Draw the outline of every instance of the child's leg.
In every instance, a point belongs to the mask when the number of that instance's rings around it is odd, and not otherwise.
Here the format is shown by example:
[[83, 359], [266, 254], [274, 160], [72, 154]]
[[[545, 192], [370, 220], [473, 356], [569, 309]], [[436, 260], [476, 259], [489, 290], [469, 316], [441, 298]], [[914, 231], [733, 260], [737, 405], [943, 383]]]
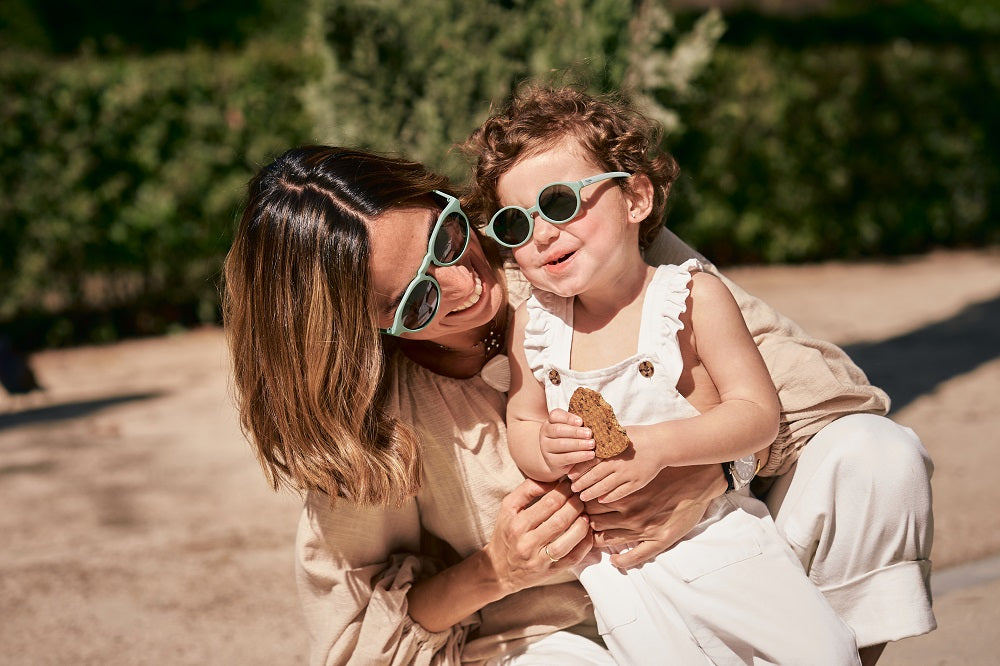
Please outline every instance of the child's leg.
[[787, 545], [778, 534], [763, 503], [750, 497], [729, 494], [715, 501], [692, 535], [638, 570], [659, 598], [673, 603], [702, 649], [715, 664], [827, 664], [839, 666], [860, 663], [853, 633], [839, 618], [816, 587], [810, 583]]
[[695, 642], [683, 619], [669, 601], [655, 598], [638, 569], [633, 569], [624, 573], [611, 564], [608, 550], [595, 550], [574, 570], [593, 602], [599, 633], [617, 663], [640, 666], [667, 663], [689, 665], [707, 664], [711, 663]]
[[815, 435], [805, 447], [794, 469], [777, 481], [766, 499], [778, 528], [801, 561], [809, 577], [857, 636], [859, 646], [868, 646], [925, 633], [936, 628], [930, 597], [930, 553], [933, 528], [930, 485], [932, 466], [929, 456], [913, 431], [877, 415], [849, 415], [836, 420]]

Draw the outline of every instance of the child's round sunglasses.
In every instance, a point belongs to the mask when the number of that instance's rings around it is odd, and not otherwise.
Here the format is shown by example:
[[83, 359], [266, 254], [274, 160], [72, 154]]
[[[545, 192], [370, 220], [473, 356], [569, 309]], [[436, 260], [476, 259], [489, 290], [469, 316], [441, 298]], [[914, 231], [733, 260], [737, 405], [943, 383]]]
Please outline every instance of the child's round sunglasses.
[[471, 233], [469, 220], [461, 209], [457, 199], [436, 189], [434, 193], [445, 199], [446, 204], [439, 215], [429, 237], [428, 248], [416, 275], [406, 288], [396, 308], [392, 325], [380, 332], [396, 336], [409, 332], [416, 332], [426, 327], [436, 315], [440, 301], [441, 289], [439, 283], [428, 271], [432, 263], [439, 267], [451, 266], [460, 260], [468, 245]]
[[545, 185], [539, 192], [534, 206], [528, 209], [518, 206], [507, 206], [494, 213], [484, 232], [499, 243], [510, 248], [515, 248], [524, 244], [532, 237], [534, 224], [533, 215], [536, 212], [544, 219], [553, 224], [562, 224], [574, 219], [578, 213], [582, 204], [580, 194], [582, 188], [598, 182], [613, 178], [630, 178], [630, 173], [617, 171], [599, 174], [574, 182], [556, 182]]

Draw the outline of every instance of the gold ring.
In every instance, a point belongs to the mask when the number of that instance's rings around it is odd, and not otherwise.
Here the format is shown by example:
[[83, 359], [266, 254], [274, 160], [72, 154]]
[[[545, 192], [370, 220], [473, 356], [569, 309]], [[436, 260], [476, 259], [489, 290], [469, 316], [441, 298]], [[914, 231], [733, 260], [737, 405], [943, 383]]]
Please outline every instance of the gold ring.
[[554, 557], [549, 550], [549, 544], [544, 546], [543, 551], [548, 558], [553, 562], [558, 562], [560, 558]]

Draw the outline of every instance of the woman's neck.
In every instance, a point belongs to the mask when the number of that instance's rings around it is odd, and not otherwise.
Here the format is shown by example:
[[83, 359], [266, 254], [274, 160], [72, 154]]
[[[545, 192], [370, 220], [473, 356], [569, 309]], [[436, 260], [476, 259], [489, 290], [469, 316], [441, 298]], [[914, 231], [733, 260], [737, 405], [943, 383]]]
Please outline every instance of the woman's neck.
[[501, 323], [495, 320], [457, 336], [450, 336], [436, 340], [421, 340], [399, 339], [399, 348], [409, 359], [435, 373], [449, 377], [463, 379], [476, 375], [490, 359], [500, 352], [503, 345], [505, 332]]

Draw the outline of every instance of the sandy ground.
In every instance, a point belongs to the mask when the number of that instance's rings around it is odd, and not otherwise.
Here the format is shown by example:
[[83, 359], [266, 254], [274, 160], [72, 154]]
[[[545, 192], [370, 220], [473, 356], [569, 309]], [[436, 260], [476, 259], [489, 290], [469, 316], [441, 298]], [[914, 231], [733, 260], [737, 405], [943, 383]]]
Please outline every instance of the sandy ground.
[[[298, 610], [292, 576], [292, 542], [300, 504], [295, 494], [271, 492], [243, 439], [228, 394], [225, 342], [219, 329], [204, 329], [169, 337], [39, 353], [31, 360], [46, 392], [13, 400], [0, 391], [0, 498], [0, 643], [4, 664], [299, 664], [305, 661], [307, 638]], [[934, 491], [936, 530], [933, 560], [945, 583], [935, 602], [940, 628], [931, 634], [888, 646], [881, 664], [996, 664], [995, 628], [1000, 621], [1000, 524], [997, 444], [1000, 425], [1000, 251], [937, 253], [896, 262], [732, 269], [729, 275], [801, 323], [811, 333], [843, 345], [894, 398], [893, 417], [918, 431], [935, 460]]]

